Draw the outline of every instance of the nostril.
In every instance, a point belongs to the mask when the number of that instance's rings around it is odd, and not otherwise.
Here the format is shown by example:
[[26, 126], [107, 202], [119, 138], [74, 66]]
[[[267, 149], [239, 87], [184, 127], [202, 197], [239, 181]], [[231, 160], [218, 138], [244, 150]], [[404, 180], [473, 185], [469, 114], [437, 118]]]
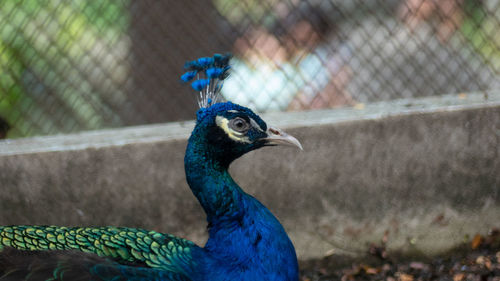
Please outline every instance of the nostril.
[[273, 134], [277, 135], [281, 135], [281, 132], [280, 131], [273, 128], [269, 128], [269, 131]]

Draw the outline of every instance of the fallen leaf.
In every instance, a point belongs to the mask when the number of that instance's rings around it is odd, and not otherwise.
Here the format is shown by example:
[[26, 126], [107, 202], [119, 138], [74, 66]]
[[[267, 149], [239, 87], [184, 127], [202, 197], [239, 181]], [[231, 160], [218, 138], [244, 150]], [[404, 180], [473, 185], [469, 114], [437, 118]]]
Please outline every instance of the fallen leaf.
[[464, 279], [465, 275], [464, 273], [457, 273], [459, 274], [455, 274], [453, 277], [453, 281], [462, 281]]
[[368, 268], [365, 268], [365, 272], [370, 275], [374, 275], [380, 272], [379, 271], [377, 268], [370, 267], [366, 267]]
[[471, 244], [471, 248], [473, 249], [477, 249], [479, 247], [483, 240], [482, 236], [480, 234], [476, 234], [472, 240]]
[[488, 270], [492, 270], [492, 263], [490, 259], [486, 259], [485, 266]]
[[484, 256], [481, 256], [477, 257], [475, 261], [477, 263], [475, 264], [483, 265], [485, 264], [485, 260], [486, 260]]
[[402, 274], [399, 275], [398, 280], [399, 281], [413, 281], [414, 279], [415, 278], [411, 275], [402, 273]]

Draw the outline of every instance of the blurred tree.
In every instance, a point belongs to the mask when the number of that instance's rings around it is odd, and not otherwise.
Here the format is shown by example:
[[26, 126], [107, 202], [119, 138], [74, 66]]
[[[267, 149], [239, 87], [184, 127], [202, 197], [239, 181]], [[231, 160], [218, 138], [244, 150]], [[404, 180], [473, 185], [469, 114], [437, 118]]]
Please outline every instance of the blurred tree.
[[[128, 54], [129, 44], [124, 32], [128, 27], [127, 1], [69, 1], [3, 0], [0, 9], [0, 113], [11, 125], [12, 129], [9, 136], [14, 137], [89, 129], [120, 125], [121, 119], [110, 108], [113, 100], [126, 98], [123, 91], [115, 85], [123, 84], [128, 74], [127, 66], [118, 62]], [[118, 83], [105, 83], [110, 79]], [[104, 46], [114, 47], [108, 49]]]
[[461, 31], [483, 58], [483, 62], [491, 67], [498, 73], [500, 73], [500, 36], [498, 36], [498, 31], [500, 28], [500, 2], [495, 0], [478, 1], [474, 0], [467, 0], [464, 7], [465, 13], [470, 16], [465, 19], [464, 23], [461, 27]]

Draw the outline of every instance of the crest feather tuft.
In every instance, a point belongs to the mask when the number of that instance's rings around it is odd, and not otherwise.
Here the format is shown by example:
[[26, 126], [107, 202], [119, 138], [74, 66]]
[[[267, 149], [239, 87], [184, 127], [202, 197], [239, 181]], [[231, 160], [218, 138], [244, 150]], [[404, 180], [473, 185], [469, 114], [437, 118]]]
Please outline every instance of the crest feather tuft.
[[191, 84], [191, 87], [195, 90], [199, 92], [198, 103], [201, 108], [206, 108], [218, 102], [220, 91], [223, 85], [223, 81], [229, 76], [230, 67], [229, 62], [231, 58], [230, 54], [216, 54], [212, 57], [204, 57], [191, 61], [186, 62], [184, 66], [187, 71], [180, 77], [183, 82], [188, 82], [194, 80]]

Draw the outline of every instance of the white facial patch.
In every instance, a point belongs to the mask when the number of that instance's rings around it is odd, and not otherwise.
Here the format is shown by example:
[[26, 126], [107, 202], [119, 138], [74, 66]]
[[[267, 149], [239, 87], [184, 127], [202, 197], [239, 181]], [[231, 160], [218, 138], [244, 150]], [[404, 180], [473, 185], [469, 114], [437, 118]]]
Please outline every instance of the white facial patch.
[[[243, 133], [232, 130], [228, 125], [229, 121], [227, 118], [220, 116], [216, 116], [216, 123], [229, 137], [230, 138], [235, 141], [245, 143], [251, 143], [251, 142], [248, 137], [244, 134]], [[256, 127], [259, 128], [261, 127]]]

